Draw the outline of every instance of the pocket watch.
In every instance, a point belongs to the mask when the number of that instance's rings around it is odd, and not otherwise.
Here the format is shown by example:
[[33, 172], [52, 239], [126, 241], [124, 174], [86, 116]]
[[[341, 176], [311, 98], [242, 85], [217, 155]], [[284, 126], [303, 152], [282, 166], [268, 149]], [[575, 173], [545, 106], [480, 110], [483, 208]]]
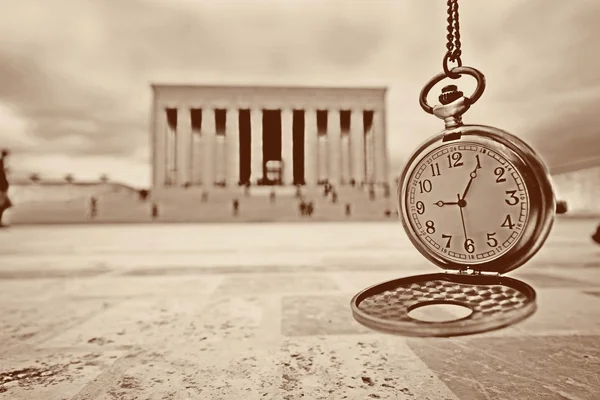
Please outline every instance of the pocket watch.
[[[427, 112], [445, 121], [445, 129], [427, 140], [410, 156], [401, 175], [398, 188], [398, 212], [405, 231], [411, 242], [425, 258], [440, 268], [444, 272], [398, 279], [372, 286], [355, 295], [351, 304], [354, 318], [363, 325], [385, 332], [413, 336], [453, 336], [488, 331], [516, 323], [533, 314], [536, 308], [534, 288], [504, 274], [521, 266], [538, 252], [549, 235], [553, 224], [556, 205], [550, 175], [540, 156], [525, 142], [513, 134], [486, 125], [463, 125], [462, 116], [481, 96], [485, 88], [485, 76], [475, 68], [459, 66], [451, 70], [452, 78], [467, 74], [477, 80], [477, 88], [468, 98], [454, 85], [445, 86], [439, 98], [441, 104], [431, 107], [426, 100], [430, 90], [450, 74], [446, 71], [432, 78], [420, 92], [420, 105]], [[411, 318], [408, 313], [414, 309], [431, 304], [455, 304], [467, 307], [472, 311], [467, 317], [447, 322], [427, 322]]]

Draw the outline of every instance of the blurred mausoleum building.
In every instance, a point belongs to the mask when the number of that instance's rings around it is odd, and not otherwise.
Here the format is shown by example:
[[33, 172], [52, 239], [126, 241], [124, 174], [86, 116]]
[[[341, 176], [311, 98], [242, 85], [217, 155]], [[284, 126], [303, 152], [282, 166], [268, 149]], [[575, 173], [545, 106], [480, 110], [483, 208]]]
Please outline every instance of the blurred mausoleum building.
[[219, 187], [236, 188], [240, 186], [301, 186], [314, 187], [327, 182], [335, 186], [372, 184], [378, 187], [388, 182], [388, 158], [386, 144], [385, 107], [386, 88], [267, 87], [249, 86], [152, 85], [153, 100], [151, 137], [152, 149], [153, 190], [155, 194], [179, 187], [201, 187], [209, 193]]

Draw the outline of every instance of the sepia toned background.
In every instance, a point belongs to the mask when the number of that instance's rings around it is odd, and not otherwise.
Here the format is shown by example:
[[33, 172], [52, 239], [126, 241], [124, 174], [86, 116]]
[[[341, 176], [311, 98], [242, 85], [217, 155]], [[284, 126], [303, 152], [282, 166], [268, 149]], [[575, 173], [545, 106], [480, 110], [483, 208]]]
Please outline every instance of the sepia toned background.
[[[553, 173], [557, 198], [567, 200], [569, 212], [556, 218], [551, 233], [540, 252], [509, 275], [534, 287], [537, 311], [522, 322], [495, 331], [455, 338], [411, 338], [377, 333], [353, 319], [350, 299], [367, 287], [390, 280], [442, 271], [423, 257], [407, 237], [395, 212], [397, 198], [361, 186], [336, 188], [337, 203], [319, 187], [301, 188], [316, 210], [311, 219], [298, 215], [299, 200], [290, 186], [274, 195], [271, 191], [212, 188], [206, 203], [201, 198], [204, 187], [172, 187], [171, 197], [156, 202], [151, 189], [151, 84], [387, 87], [386, 126], [391, 183], [418, 144], [443, 128], [442, 121], [422, 111], [417, 100], [422, 86], [441, 70], [446, 41], [446, 1], [440, 0], [93, 0], [6, 0], [0, 3], [0, 147], [13, 150], [7, 161], [13, 207], [0, 234], [0, 399], [21, 400], [188, 400], [295, 399], [480, 400], [548, 399], [597, 400], [600, 365], [600, 202], [600, 138], [596, 116], [600, 97], [600, 0], [459, 0], [463, 63], [481, 70], [487, 77], [487, 91], [465, 116], [464, 122], [491, 125], [521, 136], [541, 153]], [[456, 310], [429, 311], [425, 315], [456, 321]], [[467, 77], [458, 81], [467, 95], [475, 84]], [[352, 218], [342, 210], [352, 202]]]
[[[388, 86], [387, 119], [388, 141], [392, 175], [399, 171], [405, 158], [422, 140], [441, 129], [441, 122], [423, 112], [418, 105], [418, 93], [427, 79], [441, 71], [441, 60], [445, 50], [446, 2], [377, 0], [369, 1], [218, 1], [100, 1], [56, 0], [52, 2], [26, 0], [3, 2], [0, 6], [0, 141], [13, 150], [12, 170], [26, 173], [43, 171], [45, 177], [62, 177], [69, 172], [84, 180], [107, 174], [113, 179], [140, 187], [150, 184], [149, 117], [151, 99], [150, 82], [171, 83], [355, 86]], [[600, 58], [597, 54], [597, 27], [600, 20], [600, 3], [593, 0], [558, 1], [516, 0], [489, 3], [475, 0], [465, 0], [459, 5], [464, 64], [483, 70], [489, 83], [483, 98], [468, 113], [464, 122], [487, 124], [511, 131], [530, 141], [552, 168], [596, 158], [600, 148], [595, 105], [600, 96]], [[475, 86], [467, 77], [459, 84], [466, 93]]]

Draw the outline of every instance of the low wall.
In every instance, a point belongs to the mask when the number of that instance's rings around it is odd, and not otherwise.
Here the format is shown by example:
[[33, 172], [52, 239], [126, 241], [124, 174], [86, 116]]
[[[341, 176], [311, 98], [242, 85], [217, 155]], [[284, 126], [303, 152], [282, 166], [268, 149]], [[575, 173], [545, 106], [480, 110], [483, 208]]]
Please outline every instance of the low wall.
[[596, 167], [553, 175], [552, 177], [555, 188], [556, 196], [558, 200], [566, 200], [568, 208], [568, 214], [587, 214], [600, 216], [600, 166]]

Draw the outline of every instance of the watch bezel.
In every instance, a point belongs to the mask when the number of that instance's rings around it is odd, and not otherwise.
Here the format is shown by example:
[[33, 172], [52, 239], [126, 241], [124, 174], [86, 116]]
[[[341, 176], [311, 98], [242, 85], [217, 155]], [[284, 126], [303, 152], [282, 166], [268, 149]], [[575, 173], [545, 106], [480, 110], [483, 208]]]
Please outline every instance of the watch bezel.
[[[485, 125], [463, 125], [453, 129], [443, 131], [425, 142], [411, 155], [402, 172], [398, 187], [398, 213], [405, 231], [412, 243], [423, 256], [441, 269], [484, 271], [502, 274], [520, 267], [534, 256], [541, 248], [550, 233], [554, 220], [556, 203], [549, 171], [536, 151], [518, 137], [505, 131]], [[406, 205], [409, 193], [409, 178], [416, 167], [426, 155], [440, 146], [448, 144], [460, 144], [466, 142], [475, 143], [492, 149], [507, 159], [520, 173], [529, 196], [529, 215], [519, 239], [508, 251], [495, 259], [466, 264], [459, 263], [433, 251], [419, 239], [419, 235], [411, 225]]]

